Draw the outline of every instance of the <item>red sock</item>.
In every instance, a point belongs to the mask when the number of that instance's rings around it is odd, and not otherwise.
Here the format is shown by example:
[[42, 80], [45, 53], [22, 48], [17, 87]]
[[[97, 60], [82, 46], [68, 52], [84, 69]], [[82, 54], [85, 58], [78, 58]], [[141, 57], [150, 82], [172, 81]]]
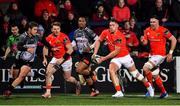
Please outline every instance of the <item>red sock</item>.
[[145, 82], [143, 83], [146, 88], [147, 88], [151, 85], [147, 82]]
[[160, 76], [158, 76], [155, 81], [155, 82], [160, 90], [162, 92], [160, 93], [165, 93], [166, 91], [163, 84], [162, 79], [161, 80]]
[[117, 86], [115, 86], [116, 91], [121, 91], [121, 86], [119, 85]]
[[146, 74], [146, 75], [148, 82], [150, 82], [153, 87], [152, 78], [152, 72], [150, 72]]
[[52, 86], [51, 85], [47, 85], [46, 88], [47, 89], [51, 89]]

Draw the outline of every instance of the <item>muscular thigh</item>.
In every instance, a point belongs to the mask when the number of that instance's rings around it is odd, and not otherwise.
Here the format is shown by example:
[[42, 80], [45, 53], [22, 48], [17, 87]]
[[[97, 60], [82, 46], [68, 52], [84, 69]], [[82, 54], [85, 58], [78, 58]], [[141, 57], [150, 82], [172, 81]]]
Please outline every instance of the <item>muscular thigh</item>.
[[24, 76], [24, 77], [30, 72], [31, 68], [31, 67], [27, 65], [23, 65], [20, 69], [19, 77], [20, 76]]
[[152, 55], [149, 59], [150, 62], [155, 66], [159, 66], [165, 59], [165, 57], [164, 56], [156, 55]]

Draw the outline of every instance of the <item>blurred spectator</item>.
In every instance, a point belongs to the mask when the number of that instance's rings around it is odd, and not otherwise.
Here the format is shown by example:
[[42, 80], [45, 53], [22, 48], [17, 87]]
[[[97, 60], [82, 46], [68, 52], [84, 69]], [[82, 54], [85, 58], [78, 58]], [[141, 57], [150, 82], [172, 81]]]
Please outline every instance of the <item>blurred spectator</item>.
[[129, 23], [130, 21], [130, 29], [131, 31], [136, 33], [138, 40], [140, 40], [141, 33], [141, 29], [137, 24], [137, 19], [133, 16], [131, 17]]
[[152, 7], [151, 12], [150, 10], [149, 19], [152, 15], [156, 15], [160, 21], [160, 22], [164, 22], [163, 23], [167, 21], [168, 21], [168, 15], [169, 17], [168, 11], [169, 11], [167, 7], [164, 5], [163, 0], [156, 0], [155, 3], [155, 7]]
[[35, 4], [37, 1], [38, 0], [18, 0], [19, 7], [23, 15], [27, 17], [29, 21], [30, 20], [35, 20], [34, 14], [34, 10]]
[[20, 34], [24, 33], [26, 31], [28, 23], [28, 21], [27, 17], [22, 17], [21, 22], [20, 20], [19, 30]]
[[72, 4], [74, 7], [79, 16], [85, 16], [89, 17], [92, 16], [92, 11], [94, 7], [93, 2], [95, 0], [71, 0]]
[[77, 29], [77, 17], [75, 17], [73, 12], [68, 12], [68, 16], [66, 20], [65, 18], [65, 21], [62, 22], [62, 28], [61, 26], [62, 32], [63, 32], [68, 35], [72, 32], [76, 30], [74, 29]]
[[22, 19], [23, 15], [19, 9], [19, 7], [17, 3], [16, 2], [12, 2], [9, 6], [9, 7], [6, 14], [10, 17], [10, 21], [9, 22], [14, 24], [18, 24], [19, 26], [20, 22], [19, 24], [21, 17]]
[[140, 13], [141, 13], [137, 18], [138, 20], [143, 21], [149, 21], [149, 15], [146, 14], [150, 14], [150, 8], [154, 6], [155, 0], [140, 0]]
[[[102, 4], [98, 4], [97, 7], [96, 11], [94, 14], [93, 12], [92, 21], [96, 22], [100, 22], [107, 21], [109, 19], [109, 15], [107, 13], [104, 8], [104, 5]], [[107, 27], [103, 26], [98, 26], [94, 28], [93, 29], [94, 31], [97, 35], [101, 35], [99, 34]]]
[[96, 13], [93, 14], [92, 20], [97, 22], [104, 21], [109, 19], [109, 15], [107, 13], [104, 8], [104, 5], [102, 4], [100, 4], [97, 6]]
[[2, 28], [1, 38], [2, 40], [2, 44], [6, 44], [6, 41], [11, 31], [10, 30], [10, 21], [9, 23], [10, 17], [9, 16], [5, 14], [3, 18], [3, 21], [1, 25], [2, 25], [0, 28]]
[[[112, 11], [113, 7], [117, 4], [117, 0], [101, 0], [101, 1], [104, 5], [105, 9], [106, 9], [109, 16], [113, 15], [112, 14]], [[100, 0], [98, 0], [98, 1], [99, 1]]]
[[50, 16], [48, 11], [47, 10], [43, 10], [42, 13], [41, 18], [40, 16], [39, 25], [40, 23], [43, 27], [45, 31], [44, 33], [44, 37], [48, 36], [51, 32], [51, 23], [53, 22], [51, 16]]
[[130, 11], [129, 7], [127, 7], [124, 0], [118, 0], [118, 1], [117, 5], [114, 6], [112, 11], [112, 15], [118, 22], [122, 22], [128, 20], [129, 20], [131, 15], [130, 16]]
[[138, 9], [139, 4], [138, 6], [139, 2], [138, 4], [137, 0], [127, 0], [127, 4], [130, 9], [131, 13], [132, 16], [132, 14], [136, 15], [138, 11], [139, 7]]
[[70, 0], [66, 0], [61, 4], [60, 5], [61, 1], [58, 5], [59, 9], [58, 7], [59, 14], [58, 17], [59, 21], [63, 21], [67, 19], [68, 17], [68, 13], [71, 12], [73, 13], [76, 18], [78, 15], [75, 10]]
[[132, 56], [137, 56], [138, 54], [138, 50], [137, 49], [139, 45], [139, 42], [137, 38], [135, 33], [130, 30], [130, 22], [129, 21], [125, 21], [124, 26], [124, 30], [121, 32], [125, 35], [127, 47], [129, 51]]
[[36, 18], [37, 17], [41, 17], [43, 10], [47, 10], [50, 16], [57, 17], [58, 15], [58, 11], [55, 4], [53, 4], [55, 3], [50, 0], [38, 0], [35, 4], [34, 13]]
[[171, 5], [171, 9], [172, 15], [171, 13], [173, 21], [178, 22], [180, 22], [180, 0], [170, 0], [172, 1]]

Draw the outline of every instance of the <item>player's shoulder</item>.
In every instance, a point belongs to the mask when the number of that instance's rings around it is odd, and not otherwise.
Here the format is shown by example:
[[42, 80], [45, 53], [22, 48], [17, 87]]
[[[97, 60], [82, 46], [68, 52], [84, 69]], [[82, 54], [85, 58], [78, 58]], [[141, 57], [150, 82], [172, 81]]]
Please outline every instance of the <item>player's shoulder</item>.
[[168, 29], [162, 26], [159, 26], [159, 28], [161, 31], [165, 31], [168, 30]]
[[109, 29], [105, 29], [101, 32], [107, 34], [109, 33]]
[[145, 31], [151, 31], [151, 29], [152, 28], [148, 27], [143, 31], [147, 32]]
[[62, 38], [66, 37], [64, 38], [68, 37], [68, 35], [62, 32], [60, 32], [60, 37], [64, 37]]
[[50, 34], [45, 38], [51, 38], [53, 35], [54, 34]]

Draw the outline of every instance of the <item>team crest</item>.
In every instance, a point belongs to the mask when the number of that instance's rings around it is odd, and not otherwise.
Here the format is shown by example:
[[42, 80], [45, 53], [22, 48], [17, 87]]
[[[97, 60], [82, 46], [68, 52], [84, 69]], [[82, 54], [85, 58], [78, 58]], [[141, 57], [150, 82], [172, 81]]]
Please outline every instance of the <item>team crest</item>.
[[60, 40], [58, 40], [57, 39], [56, 44], [60, 44]]
[[120, 39], [116, 39], [115, 42], [116, 43], [121, 43], [122, 41], [122, 39], [118, 38]]
[[155, 34], [158, 36], [160, 36], [160, 33]]

